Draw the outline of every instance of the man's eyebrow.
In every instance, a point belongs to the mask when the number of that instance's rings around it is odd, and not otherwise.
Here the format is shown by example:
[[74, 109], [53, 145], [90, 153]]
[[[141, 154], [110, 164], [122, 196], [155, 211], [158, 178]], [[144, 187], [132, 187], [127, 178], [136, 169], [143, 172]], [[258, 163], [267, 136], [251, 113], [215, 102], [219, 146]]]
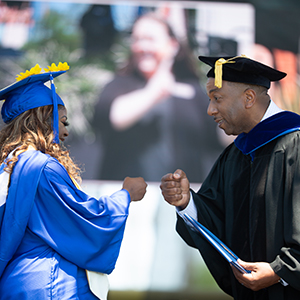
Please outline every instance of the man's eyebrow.
[[211, 93], [219, 89], [219, 88], [216, 87], [216, 88], [210, 90], [209, 93]]

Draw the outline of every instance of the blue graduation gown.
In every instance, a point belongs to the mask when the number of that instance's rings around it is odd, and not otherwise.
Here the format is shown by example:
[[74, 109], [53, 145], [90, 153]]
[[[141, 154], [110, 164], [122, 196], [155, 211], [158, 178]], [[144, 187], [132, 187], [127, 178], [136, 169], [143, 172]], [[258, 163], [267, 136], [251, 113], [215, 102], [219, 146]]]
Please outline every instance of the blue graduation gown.
[[21, 154], [11, 176], [11, 181], [6, 202], [0, 208], [0, 299], [97, 299], [89, 290], [85, 269], [109, 274], [113, 271], [119, 252], [127, 218], [130, 201], [130, 196], [126, 190], [121, 190], [110, 196], [103, 196], [99, 200], [89, 196], [75, 187], [65, 168], [55, 159], [38, 151], [30, 150]]

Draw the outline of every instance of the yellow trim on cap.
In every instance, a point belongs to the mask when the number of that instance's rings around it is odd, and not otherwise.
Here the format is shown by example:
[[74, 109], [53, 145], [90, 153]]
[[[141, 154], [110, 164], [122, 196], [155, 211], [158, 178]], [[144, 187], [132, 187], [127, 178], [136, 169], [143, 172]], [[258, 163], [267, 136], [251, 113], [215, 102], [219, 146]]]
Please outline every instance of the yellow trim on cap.
[[[41, 74], [42, 68], [38, 65], [40, 64], [37, 64], [29, 70], [24, 71], [26, 72], [22, 72], [16, 77], [16, 81], [19, 81], [24, 79], [32, 75], [33, 75]], [[60, 61], [57, 67], [55, 63], [50, 64], [52, 65], [47, 67], [49, 68], [44, 68], [44, 71], [48, 73], [49, 72], [63, 71], [67, 71], [69, 68], [69, 64], [68, 66], [67, 62], [62, 63]]]
[[44, 68], [44, 71], [48, 72], [65, 71], [69, 70], [69, 64], [68, 66], [67, 62], [61, 63], [63, 62], [59, 62], [58, 66], [55, 65], [55, 63], [52, 63], [50, 67], [49, 65], [48, 68]]
[[16, 81], [19, 81], [32, 75], [40, 74], [42, 69], [41, 68], [39, 65], [40, 64], [37, 64], [29, 70], [24, 71], [26, 72], [21, 72], [18, 76], [17, 74]]

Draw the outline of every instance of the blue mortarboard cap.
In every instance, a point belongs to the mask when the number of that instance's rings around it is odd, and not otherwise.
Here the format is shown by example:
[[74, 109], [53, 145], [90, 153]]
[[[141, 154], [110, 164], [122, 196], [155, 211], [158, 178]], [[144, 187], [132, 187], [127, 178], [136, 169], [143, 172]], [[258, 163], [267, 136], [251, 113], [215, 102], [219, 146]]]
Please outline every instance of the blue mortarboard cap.
[[[22, 113], [30, 109], [42, 106], [53, 105], [52, 92], [44, 83], [50, 80], [50, 76], [52, 73], [53, 78], [59, 76], [66, 71], [60, 71], [58, 72], [47, 73], [32, 75], [22, 80], [14, 83], [1, 90], [0, 91], [0, 100], [5, 100], [2, 106], [1, 115], [2, 113], [2, 118], [5, 123], [9, 122]], [[57, 104], [64, 105], [64, 104], [60, 97], [57, 94]]]
[[[62, 99], [56, 93], [53, 78], [54, 78], [66, 72], [65, 70], [61, 71], [54, 71], [31, 75], [0, 90], [0, 100], [5, 100], [2, 106], [1, 112], [2, 118], [5, 123], [8, 123], [16, 117], [30, 109], [48, 105], [53, 105], [53, 118], [54, 142], [59, 143], [58, 132], [58, 109], [57, 107], [59, 104], [64, 106]], [[44, 83], [51, 80], [51, 90]]]
[[245, 56], [227, 57], [216, 57], [198, 56], [199, 60], [212, 67], [207, 73], [207, 77], [211, 77], [215, 78], [216, 86], [221, 87], [222, 86], [221, 81], [223, 80], [242, 83], [258, 85], [270, 88], [271, 81], [276, 81], [280, 80], [286, 76], [286, 73], [280, 71], [261, 63], [251, 59]]

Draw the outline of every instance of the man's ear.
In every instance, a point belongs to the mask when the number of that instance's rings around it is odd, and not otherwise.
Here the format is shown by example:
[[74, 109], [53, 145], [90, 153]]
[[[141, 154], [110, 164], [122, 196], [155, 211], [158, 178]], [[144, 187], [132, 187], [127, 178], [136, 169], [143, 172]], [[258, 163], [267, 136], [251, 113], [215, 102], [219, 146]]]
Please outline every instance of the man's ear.
[[257, 97], [256, 93], [254, 89], [249, 88], [247, 89], [246, 89], [244, 93], [245, 99], [245, 108], [248, 109], [252, 107], [256, 101]]

